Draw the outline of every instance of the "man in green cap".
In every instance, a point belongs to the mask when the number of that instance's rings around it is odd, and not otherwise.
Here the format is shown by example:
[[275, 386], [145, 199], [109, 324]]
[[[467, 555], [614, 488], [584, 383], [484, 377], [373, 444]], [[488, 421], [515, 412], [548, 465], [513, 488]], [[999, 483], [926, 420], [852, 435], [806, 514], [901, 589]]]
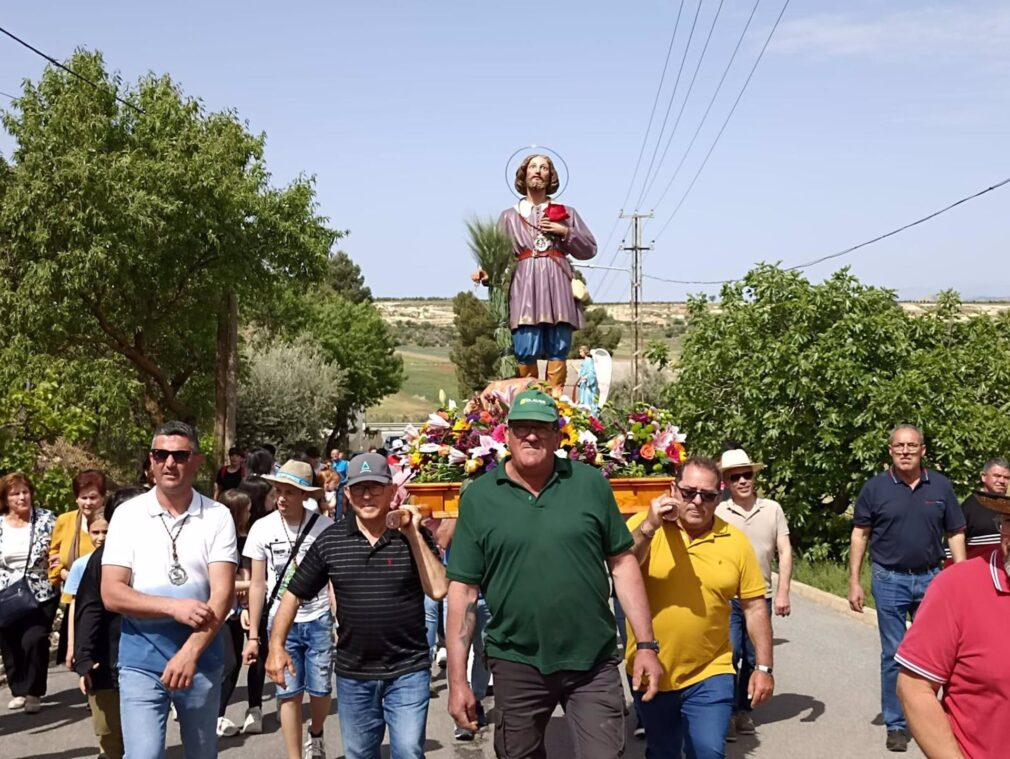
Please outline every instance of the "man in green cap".
[[478, 592], [483, 592], [492, 617], [486, 629], [485, 650], [494, 679], [496, 712], [494, 742], [496, 755], [508, 759], [545, 758], [544, 737], [548, 721], [559, 702], [564, 705], [576, 753], [584, 759], [612, 759], [624, 753], [624, 700], [617, 651], [616, 626], [609, 604], [608, 568], [626, 616], [639, 642], [633, 665], [633, 688], [645, 690], [645, 701], [653, 697], [662, 672], [641, 573], [631, 549], [633, 542], [607, 482], [598, 469], [556, 455], [561, 439], [557, 404], [550, 395], [533, 388], [516, 395], [509, 413], [507, 442], [512, 456], [490, 473], [474, 481], [462, 495], [450, 558], [447, 632], [449, 712], [459, 726], [476, 730], [476, 699], [466, 680], [466, 658], [474, 633]]

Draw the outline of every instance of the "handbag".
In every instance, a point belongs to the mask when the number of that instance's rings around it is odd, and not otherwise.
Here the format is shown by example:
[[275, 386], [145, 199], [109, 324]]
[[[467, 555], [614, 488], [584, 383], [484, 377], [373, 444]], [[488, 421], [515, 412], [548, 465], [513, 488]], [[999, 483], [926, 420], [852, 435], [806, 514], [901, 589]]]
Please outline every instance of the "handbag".
[[34, 535], [35, 513], [33, 508], [32, 512], [29, 542], [29, 555], [26, 559], [25, 567], [21, 579], [4, 589], [0, 593], [0, 628], [5, 628], [15, 624], [41, 607], [27, 580], [27, 572]]
[[275, 584], [272, 592], [263, 609], [260, 620], [259, 629], [259, 634], [262, 639], [267, 639], [267, 627], [271, 608], [278, 595], [283, 580], [292, 561], [296, 556], [305, 538], [312, 528], [319, 517], [318, 511], [311, 516], [304, 530], [299, 534], [284, 566]]

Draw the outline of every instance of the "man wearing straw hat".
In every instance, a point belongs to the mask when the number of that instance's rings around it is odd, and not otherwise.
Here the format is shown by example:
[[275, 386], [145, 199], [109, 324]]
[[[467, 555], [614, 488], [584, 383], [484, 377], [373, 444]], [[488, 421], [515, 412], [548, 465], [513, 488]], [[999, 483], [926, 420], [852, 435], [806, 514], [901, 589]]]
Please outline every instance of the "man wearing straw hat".
[[[731, 495], [716, 508], [716, 516], [741, 530], [750, 541], [761, 568], [766, 588], [765, 597], [770, 619], [772, 610], [780, 616], [789, 616], [791, 609], [789, 595], [792, 570], [792, 553], [787, 522], [781, 506], [776, 501], [757, 497], [755, 486], [756, 474], [765, 467], [763, 463], [751, 461], [745, 450], [739, 448], [726, 451], [721, 455], [720, 466], [724, 483]], [[750, 735], [755, 733], [747, 690], [755, 664], [755, 649], [748, 635], [744, 615], [738, 599], [733, 599], [730, 625], [734, 664], [737, 672], [734, 697], [734, 712], [727, 735], [727, 740], [735, 740], [736, 734]], [[772, 598], [771, 566], [777, 552], [778, 558], [779, 582], [773, 605]]]
[[[273, 630], [279, 600], [311, 547], [334, 521], [305, 507], [309, 497], [322, 500], [322, 491], [313, 486], [314, 471], [310, 462], [291, 459], [274, 475], [264, 475], [263, 479], [272, 483], [276, 494], [277, 509], [254, 523], [248, 534], [242, 554], [252, 561], [251, 586], [249, 594], [250, 634], [243, 657], [247, 664], [265, 655], [263, 635]], [[283, 646], [294, 665], [289, 676], [278, 683], [277, 694], [281, 726], [288, 757], [298, 759], [302, 756], [302, 704], [305, 691], [309, 696], [310, 727], [304, 744], [305, 756], [311, 759], [324, 759], [323, 726], [332, 701], [332, 635], [333, 621], [329, 594], [325, 585], [300, 603], [290, 631], [284, 630]]]
[[[977, 557], [946, 569], [931, 583], [917, 616], [894, 657], [900, 668], [896, 689], [913, 736], [927, 757], [1006, 757], [1010, 743], [1010, 658], [1006, 652], [1007, 632], [1010, 628], [1010, 497], [978, 491], [977, 502], [996, 513], [995, 523], [999, 531], [999, 543], [987, 557]], [[936, 697], [942, 687], [942, 699]]]

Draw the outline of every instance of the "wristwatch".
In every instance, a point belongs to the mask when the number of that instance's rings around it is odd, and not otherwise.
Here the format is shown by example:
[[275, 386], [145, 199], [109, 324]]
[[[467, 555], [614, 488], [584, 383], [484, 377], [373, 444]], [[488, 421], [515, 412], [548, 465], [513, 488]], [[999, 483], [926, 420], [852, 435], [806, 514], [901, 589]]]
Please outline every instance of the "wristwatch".
[[760, 664], [756, 664], [755, 669], [769, 675], [773, 675], [773, 671], [772, 667]]
[[659, 642], [655, 640], [650, 641], [641, 641], [636, 643], [636, 650], [651, 650], [657, 653], [659, 652]]

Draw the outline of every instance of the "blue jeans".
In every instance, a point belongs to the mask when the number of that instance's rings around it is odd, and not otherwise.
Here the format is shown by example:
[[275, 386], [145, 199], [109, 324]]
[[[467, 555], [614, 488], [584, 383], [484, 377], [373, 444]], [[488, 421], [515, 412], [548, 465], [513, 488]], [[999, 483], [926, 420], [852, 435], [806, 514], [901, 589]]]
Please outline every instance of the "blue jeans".
[[126, 759], [163, 759], [165, 752], [166, 727], [170, 702], [176, 705], [185, 759], [215, 759], [218, 755], [218, 741], [216, 727], [223, 670], [206, 673], [197, 671], [190, 689], [170, 691], [162, 684], [159, 674], [124, 667], [119, 674], [121, 720]]
[[911, 574], [892, 571], [874, 563], [872, 567], [872, 592], [875, 599], [879, 632], [881, 643], [881, 712], [888, 731], [907, 728], [907, 722], [896, 693], [896, 686], [899, 667], [894, 657], [907, 629], [906, 617], [914, 618], [930, 583], [939, 571], [935, 569], [919, 574]]
[[299, 697], [306, 691], [313, 697], [328, 697], [332, 694], [333, 654], [333, 618], [328, 611], [317, 619], [293, 624], [285, 641], [285, 650], [291, 656], [296, 672], [293, 676], [285, 671], [285, 685], [276, 687], [277, 699], [287, 699]]
[[440, 610], [440, 602], [436, 601], [425, 595], [423, 599], [424, 603], [426, 634], [429, 653], [429, 660], [434, 661], [437, 647], [438, 621]]
[[551, 360], [566, 360], [571, 348], [573, 333], [572, 325], [565, 323], [552, 324], [542, 323], [537, 325], [522, 325], [512, 330], [513, 348], [518, 363], [526, 365], [533, 364], [540, 358]]
[[[733, 712], [752, 710], [748, 694], [749, 681], [754, 669], [756, 661], [754, 648], [747, 632], [745, 617], [738, 599], [732, 599], [731, 604], [730, 631], [730, 638], [733, 651], [733, 663], [736, 671]], [[770, 598], [765, 598], [770, 620], [772, 615], [772, 606]]]
[[694, 685], [678, 690], [660, 692], [649, 702], [642, 701], [639, 691], [633, 694], [643, 720], [646, 733], [646, 759], [681, 759], [682, 750], [688, 759], [723, 759], [725, 755], [725, 737], [732, 714], [734, 681], [733, 674], [712, 676]]
[[338, 675], [336, 679], [341, 737], [346, 759], [379, 759], [381, 745], [387, 724], [390, 732], [390, 759], [423, 759], [429, 701], [429, 671], [425, 669], [389, 680], [359, 680]]

